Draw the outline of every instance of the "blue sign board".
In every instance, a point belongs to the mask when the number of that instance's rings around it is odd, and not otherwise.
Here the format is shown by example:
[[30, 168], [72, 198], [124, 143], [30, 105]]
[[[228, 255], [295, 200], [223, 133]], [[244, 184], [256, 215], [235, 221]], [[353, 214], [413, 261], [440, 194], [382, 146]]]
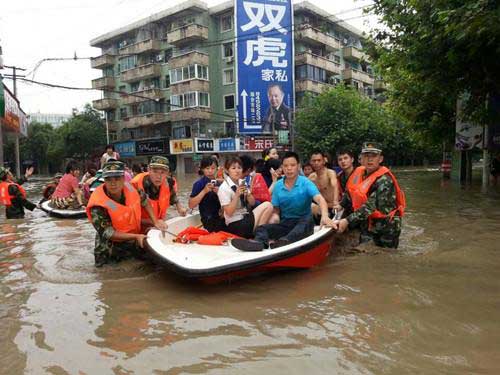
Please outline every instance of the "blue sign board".
[[294, 103], [293, 16], [291, 0], [235, 0], [237, 75], [237, 105], [239, 129], [239, 133], [254, 134], [274, 134], [280, 141], [286, 142], [290, 133], [291, 119]]
[[120, 155], [120, 157], [135, 157], [136, 155], [135, 141], [127, 141], [123, 142], [118, 142], [114, 144], [115, 148], [115, 149]]
[[221, 152], [236, 151], [236, 142], [235, 138], [221, 138], [223, 139], [219, 139], [219, 151]]

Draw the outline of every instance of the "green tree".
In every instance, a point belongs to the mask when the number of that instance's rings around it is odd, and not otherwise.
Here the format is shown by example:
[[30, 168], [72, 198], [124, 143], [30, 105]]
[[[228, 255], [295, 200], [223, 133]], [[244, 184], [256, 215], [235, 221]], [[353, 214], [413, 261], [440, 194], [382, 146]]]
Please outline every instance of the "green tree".
[[318, 149], [329, 152], [333, 154], [341, 149], [348, 149], [355, 153], [359, 152], [363, 142], [368, 141], [378, 142], [382, 145], [386, 159], [389, 164], [407, 164], [433, 156], [423, 141], [419, 139], [414, 130], [401, 116], [397, 116], [372, 100], [359, 94], [356, 90], [343, 86], [338, 86], [333, 89], [324, 92], [316, 97], [310, 97], [305, 100], [305, 105], [297, 111], [295, 124], [297, 132], [296, 142], [299, 150], [305, 155], [310, 155], [313, 150]]
[[28, 127], [28, 134], [27, 138], [22, 138], [20, 145], [21, 158], [35, 160], [38, 165], [39, 172], [45, 174], [49, 174], [49, 161], [54, 159], [49, 159], [48, 151], [54, 135], [54, 129], [51, 124], [45, 123], [31, 122]]
[[51, 152], [55, 155], [59, 155], [62, 148], [64, 157], [83, 161], [88, 159], [97, 149], [101, 149], [106, 143], [106, 137], [105, 126], [100, 114], [87, 104], [82, 112], [75, 115], [56, 130], [57, 135]]
[[388, 103], [401, 114], [413, 122], [418, 130], [422, 130], [425, 134], [433, 136], [435, 140], [452, 137], [454, 133], [457, 97], [464, 93], [470, 93], [470, 99], [466, 104], [464, 115], [475, 122], [482, 123], [486, 122], [485, 102], [489, 95], [500, 92], [500, 73], [498, 67], [500, 56], [500, 2], [492, 0], [375, 0], [369, 11], [379, 15], [382, 27], [371, 32], [371, 44], [367, 50], [379, 72], [389, 84]]

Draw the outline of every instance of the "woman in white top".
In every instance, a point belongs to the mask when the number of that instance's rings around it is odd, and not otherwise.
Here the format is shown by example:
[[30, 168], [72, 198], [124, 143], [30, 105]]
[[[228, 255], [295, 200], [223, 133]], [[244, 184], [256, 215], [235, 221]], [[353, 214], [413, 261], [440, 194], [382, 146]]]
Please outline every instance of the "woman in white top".
[[110, 145], [112, 144], [106, 146], [106, 150], [104, 154], [103, 154], [101, 158], [100, 163], [101, 169], [105, 163], [109, 161], [109, 159], [119, 160], [120, 156], [118, 152], [115, 151], [114, 145]]
[[252, 208], [255, 204], [255, 200], [242, 178], [242, 161], [237, 157], [232, 157], [226, 161], [225, 166], [227, 176], [218, 191], [219, 200], [224, 212], [225, 223], [227, 227], [227, 231], [243, 238], [252, 238], [256, 227], [260, 225], [267, 224], [273, 212], [273, 208], [270, 202], [264, 202], [252, 210]]

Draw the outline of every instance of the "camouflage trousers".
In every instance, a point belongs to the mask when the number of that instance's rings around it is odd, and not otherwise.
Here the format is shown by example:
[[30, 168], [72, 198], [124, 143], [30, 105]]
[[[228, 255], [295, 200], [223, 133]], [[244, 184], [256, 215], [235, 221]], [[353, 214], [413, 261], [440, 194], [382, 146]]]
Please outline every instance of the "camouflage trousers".
[[363, 243], [371, 241], [377, 246], [385, 248], [392, 248], [397, 249], [399, 244], [399, 239], [401, 231], [401, 217], [394, 217], [393, 220], [383, 219], [377, 220], [373, 220], [370, 227], [369, 227], [368, 223], [363, 223], [360, 228], [361, 231], [360, 236], [360, 243]]
[[133, 258], [144, 260], [146, 256], [144, 249], [139, 248], [135, 241], [115, 242], [103, 239], [96, 233], [94, 253], [95, 263], [95, 267], [101, 267], [105, 264], [113, 263], [117, 263], [123, 260]]

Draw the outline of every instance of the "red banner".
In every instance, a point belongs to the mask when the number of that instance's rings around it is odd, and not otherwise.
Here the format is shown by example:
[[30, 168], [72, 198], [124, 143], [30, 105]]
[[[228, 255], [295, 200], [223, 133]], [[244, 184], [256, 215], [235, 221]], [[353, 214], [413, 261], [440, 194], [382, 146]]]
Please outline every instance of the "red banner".
[[274, 142], [273, 137], [245, 137], [244, 142], [244, 147], [246, 151], [263, 151], [264, 149], [273, 147]]

